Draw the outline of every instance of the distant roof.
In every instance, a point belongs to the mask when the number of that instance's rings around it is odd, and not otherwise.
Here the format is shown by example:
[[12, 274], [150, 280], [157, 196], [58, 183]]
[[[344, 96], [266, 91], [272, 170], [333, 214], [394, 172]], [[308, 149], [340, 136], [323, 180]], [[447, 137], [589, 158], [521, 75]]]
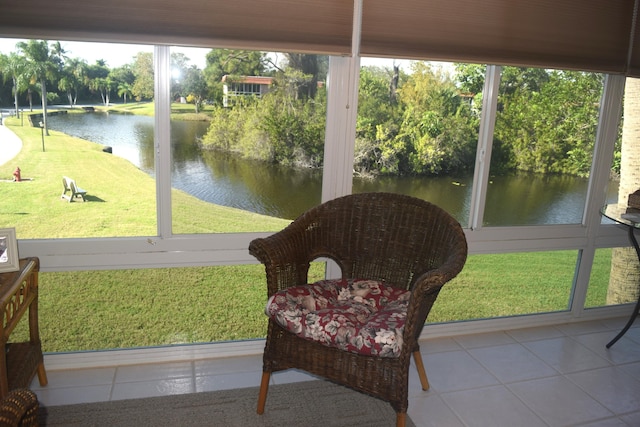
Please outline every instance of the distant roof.
[[258, 84], [269, 85], [273, 83], [273, 77], [259, 76], [234, 76], [224, 75], [221, 80], [223, 82], [227, 81], [227, 79], [232, 77], [234, 82], [239, 83], [247, 83]]

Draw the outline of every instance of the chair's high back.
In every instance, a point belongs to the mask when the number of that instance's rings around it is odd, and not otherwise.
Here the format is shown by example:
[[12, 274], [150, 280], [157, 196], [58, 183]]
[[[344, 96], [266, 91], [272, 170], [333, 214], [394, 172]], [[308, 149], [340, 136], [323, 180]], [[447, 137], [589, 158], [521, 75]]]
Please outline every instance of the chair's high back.
[[339, 265], [345, 278], [362, 278], [380, 280], [410, 290], [416, 279], [424, 273], [440, 266], [453, 250], [466, 250], [466, 242], [458, 222], [445, 211], [437, 206], [423, 200], [403, 195], [388, 193], [364, 193], [338, 198], [311, 209], [297, 219], [291, 226], [305, 243], [307, 262], [319, 257], [330, 257]]
[[66, 177], [63, 177], [62, 180], [64, 190], [63, 194], [71, 190], [69, 185], [68, 182], [70, 178]]

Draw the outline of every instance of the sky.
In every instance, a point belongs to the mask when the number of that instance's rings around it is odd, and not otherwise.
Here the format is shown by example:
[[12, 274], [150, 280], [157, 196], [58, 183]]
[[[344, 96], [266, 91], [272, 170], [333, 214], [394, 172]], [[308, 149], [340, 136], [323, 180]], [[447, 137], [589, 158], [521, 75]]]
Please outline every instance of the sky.
[[[104, 60], [109, 68], [119, 67], [132, 62], [134, 56], [140, 52], [153, 52], [153, 46], [149, 45], [119, 44], [61, 41], [61, 44], [67, 55], [72, 58], [81, 58], [86, 60], [88, 64], [93, 64], [98, 60]], [[205, 55], [211, 49], [178, 47], [172, 47], [170, 52], [177, 52], [184, 53], [190, 60], [190, 64], [198, 66], [202, 70], [206, 64]], [[16, 43], [25, 40], [15, 39], [0, 38], [0, 52], [5, 54], [16, 51]]]
[[[98, 60], [104, 60], [109, 68], [119, 67], [132, 62], [134, 56], [140, 52], [153, 52], [153, 46], [148, 45], [121, 44], [62, 41], [60, 42], [70, 58], [81, 58], [86, 60], [88, 64], [94, 64]], [[181, 47], [173, 46], [170, 51], [182, 53], [190, 60], [190, 65], [196, 65], [199, 69], [204, 69], [206, 65], [205, 55], [211, 50], [207, 48]], [[394, 59], [370, 58], [361, 58], [361, 66], [368, 66], [373, 65], [387, 67], [391, 68], [394, 63]], [[16, 51], [16, 43], [25, 40], [17, 39], [0, 38], [0, 52], [6, 54]], [[405, 72], [409, 71], [411, 61], [407, 60], [395, 60], [402, 68]], [[443, 65], [446, 71], [448, 65]]]

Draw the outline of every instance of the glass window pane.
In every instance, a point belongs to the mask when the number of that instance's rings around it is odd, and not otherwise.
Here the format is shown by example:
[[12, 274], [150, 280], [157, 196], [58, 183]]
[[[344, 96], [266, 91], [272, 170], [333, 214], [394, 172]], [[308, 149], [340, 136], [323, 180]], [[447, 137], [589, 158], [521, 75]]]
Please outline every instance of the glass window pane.
[[535, 252], [480, 255], [470, 255], [462, 272], [443, 287], [428, 319], [429, 322], [446, 322], [551, 312], [568, 310], [577, 258], [577, 251], [555, 251], [553, 252]]
[[[57, 352], [111, 349], [262, 338], [266, 335], [267, 319], [263, 311], [267, 298], [265, 271], [261, 264], [227, 266], [68, 272], [52, 272], [40, 273], [39, 314], [40, 333], [44, 352]], [[311, 282], [324, 277], [324, 262], [312, 263], [309, 275]], [[26, 327], [21, 333], [28, 336]]]
[[[156, 195], [154, 175], [153, 123], [153, 55], [151, 46], [144, 46], [56, 41], [3, 39], [0, 44], [6, 71], [11, 76], [2, 88], [10, 94], [15, 87], [16, 97], [8, 96], [14, 106], [6, 113], [10, 115], [3, 127], [3, 141], [16, 141], [21, 144], [13, 157], [0, 160], [0, 176], [9, 177], [19, 168], [22, 182], [0, 181], [4, 207], [0, 215], [0, 227], [15, 227], [19, 239], [37, 238], [112, 237], [156, 234]], [[71, 184], [63, 186], [63, 177], [71, 178], [76, 189], [84, 189], [84, 198], [72, 191]], [[31, 71], [36, 64], [45, 73], [40, 80]], [[42, 102], [42, 93], [46, 94], [46, 104]]]
[[326, 114], [326, 80], [329, 57], [313, 55], [220, 49], [203, 49], [193, 55], [182, 55], [174, 46], [171, 50], [173, 73], [172, 85], [172, 158], [171, 167], [173, 232], [179, 234], [227, 232], [272, 231], [281, 229], [306, 210], [320, 202]]
[[460, 68], [477, 70], [474, 65], [372, 58], [363, 58], [360, 74], [360, 80], [353, 187], [353, 192], [380, 191], [398, 192], [425, 199], [442, 207], [464, 224], [468, 222], [478, 131], [484, 74], [474, 72], [466, 83], [458, 79]]
[[619, 248], [605, 248], [596, 250], [594, 262], [591, 273], [585, 307], [590, 308], [629, 303], [635, 303], [638, 299], [638, 295], [640, 279], [640, 266], [636, 252], [632, 247], [621, 247]]
[[600, 99], [603, 86], [603, 76], [599, 74], [560, 70], [549, 70], [533, 68], [503, 67], [498, 101], [491, 162], [491, 178], [488, 188], [484, 224], [491, 226], [558, 224], [574, 224], [582, 221], [597, 126]]

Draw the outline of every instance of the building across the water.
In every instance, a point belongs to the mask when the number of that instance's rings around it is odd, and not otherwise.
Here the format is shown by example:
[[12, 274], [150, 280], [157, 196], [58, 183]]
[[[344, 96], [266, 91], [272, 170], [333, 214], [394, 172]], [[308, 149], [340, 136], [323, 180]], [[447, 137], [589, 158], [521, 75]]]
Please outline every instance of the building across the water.
[[222, 76], [223, 90], [223, 106], [226, 107], [232, 106], [237, 101], [238, 97], [251, 96], [255, 96], [260, 97], [269, 91], [273, 81], [273, 77], [259, 76], [242, 76], [234, 77], [227, 75]]

